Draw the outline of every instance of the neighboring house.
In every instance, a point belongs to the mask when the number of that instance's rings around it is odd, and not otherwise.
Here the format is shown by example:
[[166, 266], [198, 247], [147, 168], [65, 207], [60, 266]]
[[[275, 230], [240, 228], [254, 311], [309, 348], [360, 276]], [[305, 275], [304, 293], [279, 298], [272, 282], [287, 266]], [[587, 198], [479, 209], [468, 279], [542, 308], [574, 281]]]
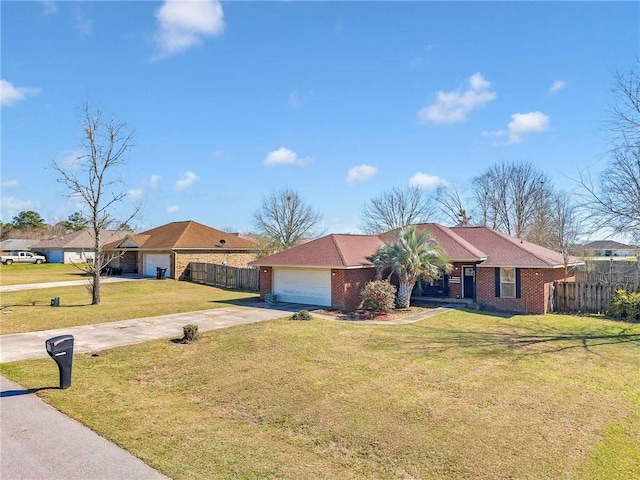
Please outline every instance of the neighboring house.
[[624, 244], [611, 240], [602, 240], [598, 241], [594, 241], [586, 244], [581, 247], [583, 257], [595, 257], [614, 258], [618, 257], [627, 258], [636, 256], [637, 252], [640, 247], [636, 247]]
[[31, 251], [31, 246], [39, 242], [39, 240], [29, 239], [8, 239], [0, 242], [0, 253], [5, 254], [14, 251]]
[[169, 223], [138, 234], [129, 234], [120, 240], [105, 246], [105, 252], [121, 255], [110, 263], [110, 266], [123, 269], [123, 273], [138, 273], [144, 276], [156, 276], [158, 268], [167, 269], [166, 276], [179, 280], [188, 279], [190, 275], [188, 267], [191, 262], [214, 263], [238, 267], [246, 267], [248, 263], [257, 258], [258, 247], [252, 242], [235, 234], [221, 231], [194, 221], [182, 221]]
[[[85, 229], [66, 235], [47, 240], [40, 241], [31, 246], [31, 250], [46, 255], [48, 263], [82, 263], [93, 260], [94, 256], [94, 242], [95, 238], [92, 229]], [[100, 238], [103, 245], [120, 239], [131, 232], [116, 230], [101, 230]]]
[[[549, 289], [553, 282], [564, 278], [563, 254], [498, 232], [485, 227], [459, 227], [449, 228], [436, 224], [420, 224], [417, 229], [428, 229], [443, 248], [454, 269], [432, 285], [420, 284], [413, 293], [418, 296], [437, 296], [454, 299], [465, 298], [483, 307], [504, 311], [543, 313], [548, 310]], [[276, 294], [278, 301], [320, 305], [347, 311], [356, 309], [360, 302], [360, 294], [365, 284], [375, 278], [375, 268], [368, 259], [390, 236], [390, 232], [378, 236], [369, 235], [332, 234], [255, 261], [250, 264], [261, 267], [261, 299], [268, 293]], [[573, 258], [568, 266], [572, 267], [583, 262]]]

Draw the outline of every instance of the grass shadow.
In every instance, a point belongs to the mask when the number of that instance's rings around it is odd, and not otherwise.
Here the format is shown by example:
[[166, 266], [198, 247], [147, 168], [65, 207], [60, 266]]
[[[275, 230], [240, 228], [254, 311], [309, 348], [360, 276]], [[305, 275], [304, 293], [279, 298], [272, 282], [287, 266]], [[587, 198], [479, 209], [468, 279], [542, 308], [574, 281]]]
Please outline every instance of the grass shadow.
[[603, 330], [585, 332], [565, 333], [551, 327], [547, 327], [547, 332], [535, 330], [540, 333], [492, 332], [483, 332], [432, 327], [428, 327], [428, 337], [420, 341], [416, 340], [402, 343], [409, 353], [427, 353], [431, 351], [445, 351], [453, 349], [460, 349], [480, 356], [499, 355], [506, 353], [516, 354], [524, 356], [550, 354], [557, 353], [569, 350], [581, 349], [591, 354], [598, 355], [596, 348], [607, 345], [633, 343], [640, 347], [640, 333], [630, 332], [628, 327], [614, 333]]

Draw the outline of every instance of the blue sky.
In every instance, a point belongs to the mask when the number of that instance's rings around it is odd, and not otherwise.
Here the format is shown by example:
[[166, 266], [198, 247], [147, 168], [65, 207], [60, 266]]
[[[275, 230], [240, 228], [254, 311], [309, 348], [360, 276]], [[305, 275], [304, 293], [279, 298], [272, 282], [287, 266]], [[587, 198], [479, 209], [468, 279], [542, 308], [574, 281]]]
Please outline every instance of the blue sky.
[[640, 50], [640, 2], [212, 2], [192, 2], [2, 1], [1, 6], [2, 221], [7, 222], [21, 210], [36, 210], [49, 222], [64, 220], [79, 207], [66, 199], [50, 163], [74, 157], [81, 140], [77, 112], [82, 104], [98, 105], [136, 131], [136, 147], [130, 151], [125, 176], [131, 200], [143, 202], [144, 214], [135, 224], [138, 231], [173, 221], [195, 220], [217, 228], [245, 232], [251, 231], [251, 216], [265, 194], [291, 187], [323, 214], [326, 232], [357, 232], [363, 203], [387, 189], [412, 184], [430, 191], [444, 182], [464, 191], [471, 179], [499, 161], [529, 161], [546, 172], [558, 187], [570, 190], [585, 167], [595, 172], [604, 167], [608, 146], [604, 124], [614, 98], [611, 92], [615, 72], [631, 69]]

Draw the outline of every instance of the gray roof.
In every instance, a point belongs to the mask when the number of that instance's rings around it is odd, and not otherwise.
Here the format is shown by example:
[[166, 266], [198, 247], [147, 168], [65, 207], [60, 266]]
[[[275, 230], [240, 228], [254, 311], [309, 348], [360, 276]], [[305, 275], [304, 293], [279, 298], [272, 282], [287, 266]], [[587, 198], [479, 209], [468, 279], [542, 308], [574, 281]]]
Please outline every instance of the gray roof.
[[[94, 236], [92, 230], [86, 229], [71, 234], [47, 240], [41, 241], [33, 245], [31, 249], [55, 249], [74, 248], [91, 249], [94, 245]], [[131, 232], [116, 230], [101, 230], [101, 242], [104, 244], [122, 239]]]
[[36, 244], [39, 240], [33, 239], [8, 239], [0, 242], [0, 251], [8, 251], [31, 250], [32, 245]]

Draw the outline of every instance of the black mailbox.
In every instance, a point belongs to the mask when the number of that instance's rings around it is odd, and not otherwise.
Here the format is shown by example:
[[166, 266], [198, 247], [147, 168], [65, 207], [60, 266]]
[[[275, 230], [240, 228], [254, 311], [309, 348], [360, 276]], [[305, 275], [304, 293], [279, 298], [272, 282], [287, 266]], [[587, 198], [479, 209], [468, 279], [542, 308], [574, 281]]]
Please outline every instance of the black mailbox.
[[64, 389], [69, 388], [71, 384], [71, 378], [73, 358], [74, 337], [71, 335], [63, 335], [59, 336], [53, 337], [45, 341], [47, 352], [57, 364], [59, 369], [59, 388]]

